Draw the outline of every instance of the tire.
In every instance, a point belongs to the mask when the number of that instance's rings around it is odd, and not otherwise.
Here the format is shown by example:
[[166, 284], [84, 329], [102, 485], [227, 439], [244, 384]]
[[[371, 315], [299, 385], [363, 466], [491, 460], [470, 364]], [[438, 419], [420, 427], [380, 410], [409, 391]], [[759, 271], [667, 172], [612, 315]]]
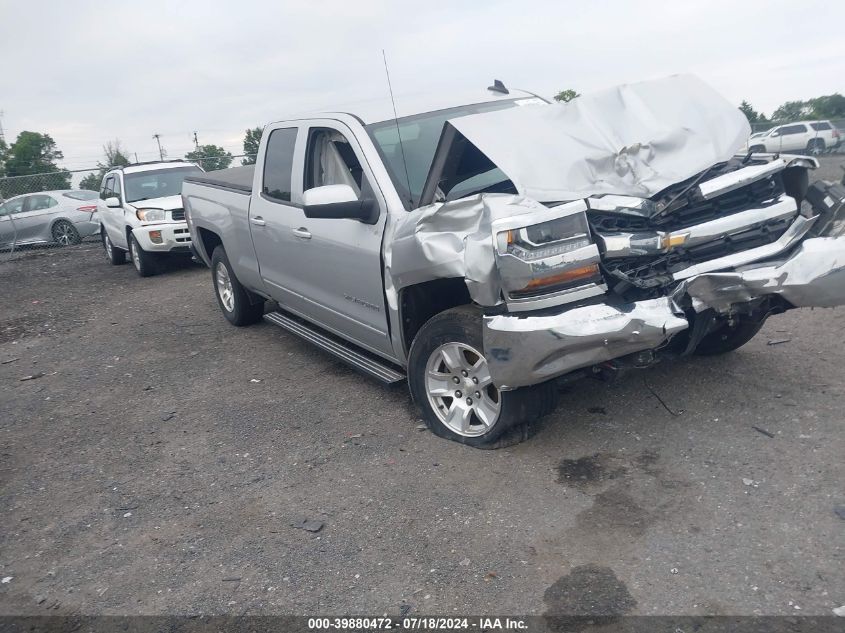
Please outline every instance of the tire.
[[765, 321], [741, 320], [734, 327], [726, 324], [704, 336], [694, 351], [695, 355], [708, 356], [719, 355], [734, 351], [747, 343], [760, 331]]
[[236, 326], [245, 326], [253, 324], [261, 320], [264, 312], [264, 301], [260, 298], [247, 290], [238, 280], [233, 271], [223, 245], [216, 247], [212, 255], [211, 264], [212, 280], [216, 299], [221, 310], [228, 321]]
[[139, 276], [144, 277], [153, 276], [159, 272], [159, 266], [155, 255], [143, 250], [134, 234], [130, 234], [128, 242], [130, 258]]
[[121, 265], [126, 263], [126, 251], [113, 245], [104, 227], [101, 227], [101, 237], [106, 257], [112, 265]]
[[765, 146], [761, 145], [754, 145], [749, 148], [749, 152], [754, 153], [764, 153], [767, 151], [766, 150]]
[[51, 233], [54, 243], [60, 246], [79, 245], [82, 240], [75, 226], [70, 222], [66, 220], [59, 220], [52, 225]]
[[486, 361], [483, 356], [481, 312], [470, 306], [462, 306], [437, 314], [424, 324], [415, 337], [409, 354], [408, 381], [413, 400], [421, 410], [424, 423], [437, 436], [477, 448], [492, 449], [513, 445], [530, 438], [536, 431], [538, 418], [554, 409], [557, 393], [552, 382], [511, 391], [500, 391], [491, 384]]
[[823, 153], [825, 149], [825, 143], [824, 139], [816, 138], [817, 139], [812, 139], [808, 142], [807, 149], [808, 154], [812, 155], [817, 156]]

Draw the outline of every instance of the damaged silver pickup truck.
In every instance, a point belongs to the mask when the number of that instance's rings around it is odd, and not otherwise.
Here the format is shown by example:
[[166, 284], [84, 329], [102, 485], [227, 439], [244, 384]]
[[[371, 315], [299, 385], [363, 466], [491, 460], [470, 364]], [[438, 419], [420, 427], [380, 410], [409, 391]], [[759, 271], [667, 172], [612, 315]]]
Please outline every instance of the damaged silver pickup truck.
[[[236, 326], [267, 319], [387, 383], [406, 380], [428, 427], [440, 436], [478, 447], [496, 447], [528, 437], [537, 419], [554, 408], [557, 380], [648, 365], [668, 356], [729, 353], [751, 339], [769, 316], [794, 308], [845, 304], [845, 189], [839, 183], [809, 182], [814, 158], [782, 155], [737, 154], [751, 131], [739, 110], [693, 76], [677, 76], [584, 95], [567, 104], [550, 104], [530, 93], [509, 91], [500, 83], [460, 101], [432, 96], [412, 104], [400, 98], [397, 118], [388, 103], [346, 112], [324, 113], [269, 124], [264, 131], [256, 165], [187, 177], [183, 188], [184, 208], [195, 247], [210, 269], [222, 314]], [[279, 307], [265, 314], [265, 299], [274, 300]]]

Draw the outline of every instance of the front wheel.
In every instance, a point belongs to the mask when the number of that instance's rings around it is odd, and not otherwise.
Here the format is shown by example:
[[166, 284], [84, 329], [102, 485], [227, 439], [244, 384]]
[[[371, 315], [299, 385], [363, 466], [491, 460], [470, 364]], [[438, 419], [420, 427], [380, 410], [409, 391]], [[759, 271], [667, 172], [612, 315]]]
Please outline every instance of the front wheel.
[[77, 245], [81, 243], [81, 238], [75, 226], [71, 223], [65, 220], [60, 220], [54, 224], [51, 231], [54, 242], [61, 246]]
[[264, 302], [244, 288], [235, 276], [223, 245], [216, 247], [212, 255], [211, 268], [216, 298], [221, 310], [228, 321], [234, 325], [239, 326], [249, 325], [258, 322], [262, 318], [264, 310]]
[[433, 317], [421, 328], [414, 340], [409, 354], [408, 381], [413, 399], [420, 408], [424, 422], [433, 433], [441, 437], [479, 448], [498, 448], [518, 443], [530, 437], [536, 428], [535, 422], [545, 413], [553, 409], [556, 393], [551, 383], [512, 391], [500, 391], [493, 383], [483, 351], [481, 324], [481, 315], [477, 309], [466, 306], [448, 310]]
[[134, 266], [138, 274], [142, 277], [148, 277], [157, 274], [159, 270], [158, 262], [153, 254], [146, 251], [142, 248], [134, 234], [129, 237], [129, 252]]
[[118, 247], [114, 246], [104, 227], [101, 227], [101, 238], [106, 256], [109, 262], [113, 265], [120, 265], [126, 263], [126, 252]]
[[740, 320], [733, 324], [726, 323], [716, 330], [705, 335], [694, 350], [694, 354], [704, 356], [719, 355], [733, 351], [746, 344], [757, 334], [766, 320]]

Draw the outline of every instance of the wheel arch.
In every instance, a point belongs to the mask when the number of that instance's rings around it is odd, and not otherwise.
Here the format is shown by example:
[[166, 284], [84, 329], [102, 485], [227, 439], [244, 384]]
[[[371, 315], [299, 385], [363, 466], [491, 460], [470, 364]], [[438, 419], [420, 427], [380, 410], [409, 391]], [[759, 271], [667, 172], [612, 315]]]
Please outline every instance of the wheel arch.
[[473, 304], [468, 291], [464, 278], [443, 278], [424, 282], [402, 288], [399, 293], [399, 312], [402, 342], [406, 356], [409, 352], [414, 339], [422, 326], [432, 317], [446, 310], [460, 306]]
[[218, 233], [209, 229], [202, 227], [197, 227], [196, 229], [199, 240], [193, 244], [200, 256], [206, 263], [210, 267], [211, 261], [214, 250], [217, 246], [223, 245], [222, 239]]

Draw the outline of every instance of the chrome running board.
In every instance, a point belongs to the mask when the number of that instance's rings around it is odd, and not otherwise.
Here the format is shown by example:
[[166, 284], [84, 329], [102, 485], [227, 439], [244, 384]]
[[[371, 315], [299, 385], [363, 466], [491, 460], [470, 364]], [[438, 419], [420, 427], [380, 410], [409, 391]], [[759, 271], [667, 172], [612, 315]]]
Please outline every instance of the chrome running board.
[[311, 325], [280, 312], [274, 311], [264, 315], [265, 320], [284, 329], [313, 344], [362, 372], [386, 384], [394, 384], [405, 380], [405, 374], [375, 356], [356, 348], [351, 344], [323, 332]]

